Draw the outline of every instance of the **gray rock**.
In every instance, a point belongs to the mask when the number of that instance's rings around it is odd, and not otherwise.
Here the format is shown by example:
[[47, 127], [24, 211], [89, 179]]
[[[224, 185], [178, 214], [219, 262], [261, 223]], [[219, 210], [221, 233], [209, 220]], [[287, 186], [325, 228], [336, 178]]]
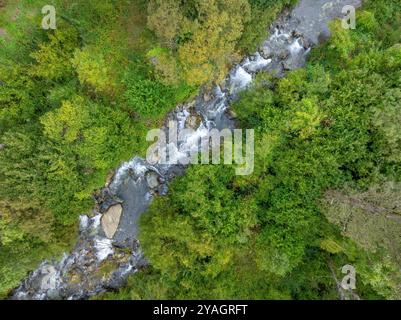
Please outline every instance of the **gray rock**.
[[152, 171], [146, 174], [146, 180], [148, 184], [148, 186], [152, 189], [154, 189], [158, 187], [160, 183], [159, 183], [158, 179], [159, 175], [156, 173]]
[[261, 53], [260, 51], [261, 56], [265, 59], [268, 59], [272, 57], [273, 55], [273, 54], [270, 48], [268, 47], [265, 47], [261, 48]]
[[288, 50], [284, 50], [279, 53], [279, 57], [281, 60], [285, 60], [290, 56], [290, 52]]
[[55, 289], [52, 289], [47, 292], [48, 299], [49, 298], [51, 300], [57, 300], [61, 299], [61, 295], [59, 290]]
[[43, 272], [43, 277], [41, 278], [40, 285], [40, 289], [43, 290], [48, 290], [55, 289], [57, 284], [56, 274], [57, 272], [56, 268], [53, 266], [50, 265], [44, 269]]
[[166, 184], [161, 184], [157, 189], [157, 193], [162, 196], [164, 196], [168, 194], [168, 188]]
[[121, 217], [122, 212], [122, 208], [121, 204], [116, 204], [108, 209], [102, 216], [101, 219], [101, 224], [104, 231], [106, 235], [109, 239], [112, 239], [114, 235], [118, 228]]
[[93, 197], [96, 203], [96, 209], [99, 213], [103, 213], [107, 211], [110, 207], [114, 205], [123, 202], [119, 199], [113, 194], [111, 192], [108, 188], [103, 188], [103, 189], [97, 192], [93, 195]]

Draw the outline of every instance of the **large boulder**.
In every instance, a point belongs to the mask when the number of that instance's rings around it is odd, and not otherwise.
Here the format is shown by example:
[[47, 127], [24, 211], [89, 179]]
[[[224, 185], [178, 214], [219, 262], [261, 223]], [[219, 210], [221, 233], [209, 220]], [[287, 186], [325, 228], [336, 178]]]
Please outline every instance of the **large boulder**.
[[117, 204], [112, 206], [102, 215], [101, 222], [102, 227], [106, 235], [109, 239], [112, 239], [119, 225], [120, 220], [122, 212], [122, 206], [121, 204]]

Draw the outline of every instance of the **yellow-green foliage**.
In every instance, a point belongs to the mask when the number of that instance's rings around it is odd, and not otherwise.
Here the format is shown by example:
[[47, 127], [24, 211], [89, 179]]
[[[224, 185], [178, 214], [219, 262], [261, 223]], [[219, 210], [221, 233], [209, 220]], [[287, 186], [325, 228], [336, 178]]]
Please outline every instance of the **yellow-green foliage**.
[[229, 67], [238, 57], [235, 50], [236, 42], [241, 36], [243, 31], [244, 25], [249, 19], [250, 9], [247, 1], [227, 1], [209, 0], [200, 2], [198, 8], [200, 19], [197, 27], [193, 32], [191, 39], [178, 48], [179, 59], [183, 66], [185, 80], [190, 84], [199, 85], [213, 81], [221, 81], [227, 73]]
[[147, 10], [148, 12], [148, 19], [147, 24], [149, 28], [155, 32], [155, 33], [167, 47], [173, 47], [175, 42], [175, 38], [178, 34], [181, 23], [184, 18], [180, 9], [180, 5], [178, 1], [172, 0], [150, 0]]
[[39, 45], [39, 49], [31, 54], [31, 57], [35, 59], [36, 63], [32, 68], [30, 72], [34, 78], [35, 76], [45, 78], [49, 80], [59, 80], [64, 77], [65, 78], [70, 76], [73, 69], [71, 61], [74, 51], [78, 44], [78, 36], [76, 30], [65, 25], [66, 26], [61, 26], [53, 33], [48, 33], [49, 41]]
[[148, 7], [148, 25], [155, 33], [166, 47], [172, 48], [177, 52], [176, 58], [182, 72], [178, 73], [175, 59], [164, 54], [159, 57], [163, 61], [156, 61], [157, 69], [165, 76], [167, 81], [171, 83], [172, 75], [186, 81], [190, 85], [200, 85], [214, 81], [220, 81], [225, 76], [230, 65], [239, 58], [236, 48], [237, 43], [243, 33], [244, 25], [250, 19], [250, 7], [248, 1], [244, 0], [224, 1], [218, 0], [196, 1], [192, 3], [181, 5], [175, 1], [163, 1], [151, 0]]
[[74, 66], [78, 75], [80, 82], [85, 85], [88, 85], [92, 88], [99, 93], [107, 93], [111, 94], [115, 86], [114, 80], [112, 77], [112, 71], [109, 64], [103, 54], [95, 52], [92, 47], [85, 47], [84, 49], [76, 51], [72, 60]]

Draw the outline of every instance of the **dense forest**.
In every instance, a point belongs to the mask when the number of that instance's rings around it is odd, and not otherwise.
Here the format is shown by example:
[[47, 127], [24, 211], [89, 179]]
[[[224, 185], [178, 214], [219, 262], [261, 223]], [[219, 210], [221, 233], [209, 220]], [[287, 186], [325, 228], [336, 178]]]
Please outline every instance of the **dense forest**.
[[[357, 270], [358, 284], [352, 298], [371, 299], [401, 299], [401, 132], [398, 127], [401, 119], [401, 2], [397, 0], [367, 0], [357, 14], [358, 27], [354, 30], [343, 29], [339, 20], [331, 24], [332, 38], [313, 50], [305, 68], [293, 71], [279, 79], [263, 72], [233, 106], [241, 128], [255, 128], [255, 172], [248, 176], [237, 176], [232, 165], [191, 166], [185, 174], [171, 182], [169, 196], [156, 198], [141, 220], [139, 239], [150, 265], [129, 278], [128, 287], [96, 297], [106, 299], [338, 299], [343, 292], [339, 286], [342, 265], [352, 264]], [[57, 258], [70, 249], [76, 240], [78, 215], [91, 211], [93, 193], [102, 187], [110, 172], [135, 154], [143, 155], [148, 146], [145, 138], [148, 128], [157, 127], [177, 104], [191, 99], [203, 88], [223, 80], [231, 66], [256, 49], [267, 34], [267, 28], [283, 9], [297, 3], [291, 0], [111, 0], [94, 1], [74, 0], [0, 0], [0, 297], [4, 297], [44, 259]], [[40, 29], [42, 16], [40, 10], [49, 1], [57, 7], [57, 30]]]
[[341, 28], [341, 20], [332, 24], [333, 36], [331, 40], [314, 51], [306, 68], [289, 73], [285, 79], [274, 79], [262, 73], [252, 88], [244, 94], [234, 107], [243, 128], [257, 128], [255, 152], [255, 173], [248, 177], [236, 176], [233, 168], [225, 166], [194, 166], [181, 178], [174, 181], [170, 195], [156, 200], [142, 220], [140, 239], [152, 266], [142, 273], [131, 278], [130, 287], [105, 297], [131, 299], [177, 298], [218, 299], [339, 299], [336, 279], [342, 279], [341, 266], [348, 264], [355, 265], [358, 277], [357, 293], [361, 299], [400, 299], [400, 215], [401, 176], [399, 157], [401, 137], [397, 128], [400, 122], [401, 85], [400, 14], [401, 4], [397, 1], [371, 1], [357, 14], [358, 27], [354, 32]]
[[49, 1], [57, 7], [57, 30], [44, 30], [40, 27], [43, 16], [40, 9], [49, 2], [40, 0], [24, 1], [2, 1], [0, 3], [0, 102], [0, 213], [1, 242], [0, 259], [0, 294], [4, 295], [43, 259], [58, 256], [71, 247], [76, 239], [78, 215], [90, 210], [93, 205], [92, 192], [103, 186], [107, 175], [123, 161], [135, 154], [144, 154], [147, 144], [145, 138], [148, 127], [158, 127], [167, 112], [177, 104], [194, 96], [201, 85], [207, 85], [222, 78], [229, 67], [267, 35], [266, 27], [289, 1], [255, 1], [252, 5], [245, 0], [235, 1], [160, 1], [130, 0], [78, 1]]

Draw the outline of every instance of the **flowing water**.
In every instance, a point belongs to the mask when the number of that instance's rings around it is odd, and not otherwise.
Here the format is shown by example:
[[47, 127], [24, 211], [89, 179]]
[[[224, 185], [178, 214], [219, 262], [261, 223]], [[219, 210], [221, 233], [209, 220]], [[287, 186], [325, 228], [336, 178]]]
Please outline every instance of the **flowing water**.
[[[123, 164], [117, 171], [112, 181], [99, 195], [93, 217], [81, 216], [79, 237], [76, 245], [72, 252], [64, 255], [61, 261], [45, 261], [34, 271], [27, 278], [13, 293], [11, 299], [84, 299], [104, 291], [118, 288], [124, 285], [128, 276], [134, 273], [147, 264], [137, 240], [139, 218], [146, 210], [155, 195], [165, 195], [168, 191], [168, 182], [177, 175], [183, 173], [184, 167], [180, 165], [151, 164], [137, 156], [130, 161]], [[291, 12], [285, 12], [270, 28], [270, 36], [256, 53], [246, 58], [231, 70], [225, 81], [208, 92], [199, 95], [197, 99], [191, 103], [177, 107], [167, 118], [164, 130], [168, 133], [167, 120], [177, 120], [179, 132], [187, 128], [195, 129], [193, 133], [185, 135], [178, 141], [170, 142], [170, 160], [178, 160], [197, 148], [201, 138], [208, 135], [209, 131], [213, 129], [234, 128], [233, 114], [229, 110], [229, 105], [238, 98], [238, 93], [250, 86], [257, 72], [269, 72], [282, 77], [287, 70], [292, 70], [303, 66], [310, 49], [329, 36], [328, 21], [342, 16], [342, 8], [346, 5], [360, 6], [361, 0], [300, 0], [298, 5]], [[101, 224], [101, 218], [110, 206], [121, 202], [123, 209], [117, 230], [112, 239], [107, 238]]]

